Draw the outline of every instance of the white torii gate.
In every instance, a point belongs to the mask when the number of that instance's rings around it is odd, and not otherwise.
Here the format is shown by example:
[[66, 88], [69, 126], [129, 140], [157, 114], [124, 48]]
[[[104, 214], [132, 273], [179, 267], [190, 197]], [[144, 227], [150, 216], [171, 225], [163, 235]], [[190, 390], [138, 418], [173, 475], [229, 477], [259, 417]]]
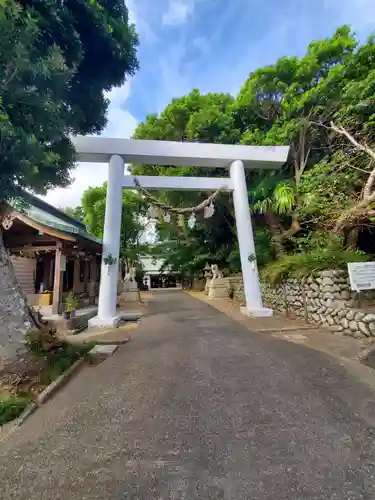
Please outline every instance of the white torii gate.
[[[233, 196], [246, 303], [246, 313], [253, 316], [272, 316], [272, 310], [263, 307], [257, 266], [255, 262], [250, 262], [249, 257], [255, 254], [255, 250], [244, 167], [255, 169], [278, 169], [286, 162], [289, 151], [288, 146], [249, 146], [142, 140], [118, 139], [86, 136], [73, 138], [79, 162], [109, 162], [109, 168], [103, 241], [103, 253], [99, 294], [98, 315], [90, 321], [90, 325], [100, 326], [113, 325], [119, 321], [120, 317], [116, 315], [116, 302], [122, 207], [122, 189], [135, 189], [134, 176], [124, 175], [124, 164], [128, 163], [207, 167], [212, 168], [230, 168], [230, 178], [214, 178], [146, 176], [136, 176], [141, 186], [149, 190], [156, 189], [214, 191], [221, 187], [223, 191], [233, 192]], [[105, 263], [105, 258], [110, 255], [114, 258], [114, 263], [110, 265]]]

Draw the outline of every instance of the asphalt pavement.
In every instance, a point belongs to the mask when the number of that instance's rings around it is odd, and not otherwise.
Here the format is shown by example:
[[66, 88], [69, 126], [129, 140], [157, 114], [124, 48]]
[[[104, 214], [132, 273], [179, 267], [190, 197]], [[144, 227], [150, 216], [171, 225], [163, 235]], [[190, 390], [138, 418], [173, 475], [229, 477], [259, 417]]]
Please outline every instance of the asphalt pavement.
[[30, 417], [19, 430], [0, 445], [0, 500], [68, 500], [75, 499], [188, 500], [192, 499], [261, 500], [354, 500], [375, 498], [375, 396], [373, 390], [347, 370], [338, 359], [306, 347], [253, 332], [208, 305], [180, 292], [160, 291], [150, 303], [149, 315], [144, 318], [132, 341], [122, 347], [110, 358], [98, 366], [85, 368], [52, 400]]

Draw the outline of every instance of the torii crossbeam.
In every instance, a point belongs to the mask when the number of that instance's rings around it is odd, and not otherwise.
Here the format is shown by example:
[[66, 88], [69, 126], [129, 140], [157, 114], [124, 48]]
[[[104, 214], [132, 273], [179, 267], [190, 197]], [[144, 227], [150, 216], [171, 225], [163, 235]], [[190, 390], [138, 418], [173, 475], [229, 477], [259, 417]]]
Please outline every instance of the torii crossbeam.
[[[255, 250], [244, 167], [257, 170], [266, 169], [278, 169], [286, 162], [289, 151], [288, 146], [252, 146], [160, 141], [120, 139], [97, 137], [74, 137], [73, 141], [78, 155], [77, 160], [81, 162], [109, 162], [109, 168], [103, 241], [103, 256], [99, 298], [98, 315], [90, 321], [90, 325], [103, 326], [116, 324], [120, 318], [116, 314], [116, 302], [122, 207], [122, 189], [135, 189], [134, 176], [124, 175], [124, 164], [128, 163], [207, 167], [208, 168], [228, 168], [230, 173], [229, 178], [165, 177], [136, 176], [140, 185], [146, 189], [196, 190], [201, 191], [221, 189], [233, 193], [233, 197], [246, 303], [246, 313], [252, 316], [268, 316], [272, 314], [272, 310], [263, 307], [257, 266], [255, 261], [250, 262], [249, 257], [255, 254]], [[114, 261], [110, 266], [105, 260], [110, 254]]]

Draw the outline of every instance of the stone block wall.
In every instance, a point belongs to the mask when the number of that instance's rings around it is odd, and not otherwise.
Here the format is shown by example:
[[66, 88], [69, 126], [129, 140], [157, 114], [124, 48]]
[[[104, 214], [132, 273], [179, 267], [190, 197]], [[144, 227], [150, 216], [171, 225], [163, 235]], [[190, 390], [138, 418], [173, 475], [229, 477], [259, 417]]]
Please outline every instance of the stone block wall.
[[244, 293], [244, 289], [242, 275], [231, 276], [231, 284], [233, 292], [233, 300], [240, 303], [244, 303], [245, 298]]
[[[262, 293], [264, 305], [282, 313], [295, 317], [299, 317], [313, 324], [324, 326], [337, 333], [349, 335], [357, 338], [375, 336], [375, 295], [373, 291], [357, 293], [351, 290], [348, 277], [346, 271], [336, 270], [327, 270], [319, 273], [315, 276], [303, 280], [293, 279], [286, 280], [279, 285], [272, 285], [262, 282]], [[242, 278], [238, 276], [233, 282], [233, 298], [240, 302], [244, 302], [244, 296]]]

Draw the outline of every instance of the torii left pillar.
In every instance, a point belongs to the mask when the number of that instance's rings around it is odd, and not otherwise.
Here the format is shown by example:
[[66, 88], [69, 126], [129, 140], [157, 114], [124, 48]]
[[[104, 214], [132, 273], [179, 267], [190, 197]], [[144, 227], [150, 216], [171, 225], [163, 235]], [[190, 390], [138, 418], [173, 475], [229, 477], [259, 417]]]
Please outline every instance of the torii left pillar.
[[[124, 161], [122, 157], [118, 155], [114, 155], [110, 158], [109, 167], [107, 189], [105, 218], [103, 238], [103, 253], [101, 267], [101, 274], [99, 294], [98, 311], [97, 316], [89, 320], [89, 326], [105, 326], [116, 325], [120, 319], [116, 314], [117, 288], [120, 246], [122, 207], [122, 201], [124, 170]], [[113, 264], [106, 264], [105, 259], [109, 257], [113, 260]]]

